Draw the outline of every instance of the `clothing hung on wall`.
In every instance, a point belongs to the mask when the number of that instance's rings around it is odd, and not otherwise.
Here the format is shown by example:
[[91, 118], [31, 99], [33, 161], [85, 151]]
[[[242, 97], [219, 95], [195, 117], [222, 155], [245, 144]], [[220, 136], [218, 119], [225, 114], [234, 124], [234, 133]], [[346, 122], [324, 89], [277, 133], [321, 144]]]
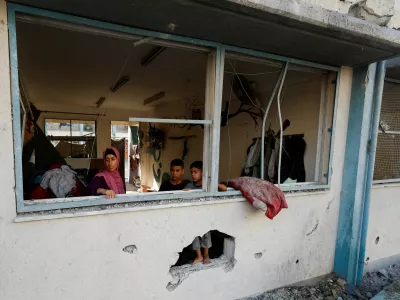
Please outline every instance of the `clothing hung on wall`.
[[[284, 135], [282, 144], [283, 148], [282, 154], [281, 177], [281, 183], [283, 183], [289, 178], [298, 182], [305, 182], [305, 174], [304, 157], [306, 146], [302, 133], [299, 135]], [[265, 168], [266, 180], [277, 184], [278, 179], [279, 149], [279, 140], [270, 132], [265, 139]], [[244, 168], [242, 169], [241, 176], [255, 177], [260, 178], [261, 174], [261, 165], [260, 161], [261, 149], [261, 138], [255, 138], [247, 150], [247, 155]]]
[[244, 167], [243, 168], [240, 176], [258, 177], [260, 172], [259, 168], [260, 166], [259, 158], [261, 149], [261, 139], [259, 138], [255, 138], [257, 139], [253, 139], [253, 143], [247, 148], [247, 155]]
[[[284, 136], [282, 145], [283, 145], [282, 157], [281, 176], [281, 183], [283, 183], [289, 178], [292, 180], [296, 180], [296, 182], [306, 182], [306, 177], [304, 161], [304, 156], [306, 148], [306, 143], [302, 135], [288, 135]], [[276, 158], [276, 170], [278, 169], [277, 160]], [[277, 177], [274, 182], [277, 183]], [[277, 147], [279, 148], [279, 142]]]

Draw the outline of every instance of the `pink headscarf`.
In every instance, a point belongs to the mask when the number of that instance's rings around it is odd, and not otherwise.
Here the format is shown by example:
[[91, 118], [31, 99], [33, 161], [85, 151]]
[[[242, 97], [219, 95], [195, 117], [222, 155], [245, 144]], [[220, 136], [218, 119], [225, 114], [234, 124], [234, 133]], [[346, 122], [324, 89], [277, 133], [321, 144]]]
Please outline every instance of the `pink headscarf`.
[[[123, 180], [118, 170], [119, 168], [120, 159], [120, 155], [118, 149], [114, 147], [109, 147], [111, 148], [106, 148], [103, 153], [103, 157], [104, 163], [105, 168], [103, 172], [96, 174], [96, 177], [103, 177], [105, 180], [109, 188], [113, 190], [116, 194], [124, 194], [126, 193]], [[110, 149], [115, 153], [118, 165], [116, 170], [112, 172], [107, 170], [105, 152]]]

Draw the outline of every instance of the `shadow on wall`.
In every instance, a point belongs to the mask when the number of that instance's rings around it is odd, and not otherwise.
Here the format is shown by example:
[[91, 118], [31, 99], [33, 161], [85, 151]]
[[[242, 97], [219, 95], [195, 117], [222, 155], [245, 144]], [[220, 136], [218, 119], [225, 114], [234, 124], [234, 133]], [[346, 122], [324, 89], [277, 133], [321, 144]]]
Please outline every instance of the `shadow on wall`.
[[222, 267], [227, 272], [231, 271], [234, 267], [236, 263], [236, 259], [234, 258], [235, 250], [235, 239], [229, 235], [216, 230], [210, 230], [211, 236], [212, 246], [209, 250], [209, 254], [211, 261], [210, 265], [201, 263], [193, 264], [192, 263], [196, 257], [196, 252], [192, 248], [192, 243], [186, 247], [179, 253], [179, 257], [176, 263], [170, 269], [170, 273], [172, 276], [172, 280], [168, 284], [166, 288], [170, 291], [174, 290], [191, 274], [195, 272], [213, 268], [217, 268]]

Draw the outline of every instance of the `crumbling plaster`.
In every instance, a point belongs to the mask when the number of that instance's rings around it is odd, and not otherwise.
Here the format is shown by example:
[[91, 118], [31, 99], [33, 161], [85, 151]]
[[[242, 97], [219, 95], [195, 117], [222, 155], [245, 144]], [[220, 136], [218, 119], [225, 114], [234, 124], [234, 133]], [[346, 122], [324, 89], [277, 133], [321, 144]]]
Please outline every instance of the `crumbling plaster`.
[[[400, 0], [329, 0], [297, 0], [297, 2], [306, 4], [319, 6], [326, 9], [346, 14], [350, 12], [351, 15], [357, 14], [355, 16], [377, 24], [386, 26], [392, 28], [400, 28]], [[296, 0], [292, 1], [296, 3]]]
[[[272, 8], [282, 11], [289, 12], [295, 15], [307, 17], [309, 11], [313, 11], [314, 17], [316, 14], [324, 19], [325, 12], [317, 9], [320, 8], [338, 12], [342, 14], [348, 14], [366, 21], [372, 23], [392, 28], [396, 28], [400, 27], [400, 0], [285, 0], [281, 1], [269, 0], [246, 0], [245, 2]], [[237, 0], [231, 0], [229, 1], [241, 2]]]

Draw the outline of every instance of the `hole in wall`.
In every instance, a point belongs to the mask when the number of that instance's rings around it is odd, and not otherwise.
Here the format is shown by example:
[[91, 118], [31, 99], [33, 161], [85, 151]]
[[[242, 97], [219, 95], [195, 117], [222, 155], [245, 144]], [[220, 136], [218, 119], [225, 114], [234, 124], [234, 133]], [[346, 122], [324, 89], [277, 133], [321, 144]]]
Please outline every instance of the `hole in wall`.
[[375, 242], [376, 246], [379, 242], [380, 238], [379, 235], [377, 238], [376, 236]]
[[367, 263], [370, 259], [368, 256], [366, 259]]
[[[196, 252], [193, 248], [192, 243], [187, 246], [179, 253], [179, 257], [177, 261], [170, 269], [170, 273], [172, 276], [172, 281], [167, 284], [167, 290], [172, 291], [176, 289], [189, 275], [195, 272], [213, 268], [224, 268], [225, 272], [231, 271], [234, 267], [236, 263], [236, 259], [234, 258], [235, 248], [235, 239], [231, 236], [217, 230], [210, 230], [211, 246], [209, 249], [209, 253], [210, 263], [208, 264], [201, 262], [194, 264], [193, 263], [197, 256]], [[204, 250], [203, 248], [206, 242], [200, 238], [201, 246], [201, 251], [204, 255]], [[205, 234], [200, 237], [204, 237]]]
[[254, 256], [256, 259], [261, 259], [261, 258], [263, 254], [260, 252], [259, 253], [255, 253]]
[[[217, 230], [210, 231], [212, 245], [209, 249], [209, 255], [210, 259], [214, 259], [218, 258], [222, 256], [224, 252], [224, 242], [225, 238], [233, 238], [228, 235]], [[192, 243], [186, 247], [179, 253], [179, 257], [176, 263], [172, 267], [185, 265], [188, 264], [192, 264], [196, 257], [196, 252], [192, 248]], [[202, 252], [203, 254], [203, 247]]]
[[300, 263], [299, 262], [299, 260], [296, 260], [296, 264]]
[[137, 253], [137, 249], [136, 245], [129, 245], [125, 247], [124, 246], [123, 251], [131, 254], [135, 254]]

